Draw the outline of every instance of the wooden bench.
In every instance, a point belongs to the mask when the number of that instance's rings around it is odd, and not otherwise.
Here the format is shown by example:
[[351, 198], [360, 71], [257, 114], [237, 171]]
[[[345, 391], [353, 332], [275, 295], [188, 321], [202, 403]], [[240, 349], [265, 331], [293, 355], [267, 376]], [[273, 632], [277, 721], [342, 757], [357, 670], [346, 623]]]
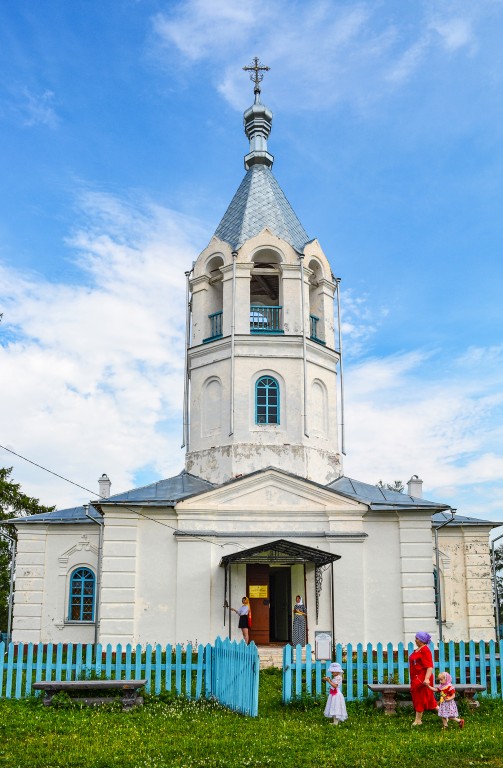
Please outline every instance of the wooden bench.
[[[72, 701], [93, 705], [110, 702], [116, 699], [121, 701], [124, 711], [143, 704], [143, 697], [138, 695], [138, 690], [147, 684], [147, 679], [130, 679], [126, 680], [92, 680], [70, 681], [38, 681], [33, 684], [33, 689], [44, 691], [44, 705], [51, 706], [54, 695], [60, 692], [68, 693]], [[103, 696], [71, 696], [71, 694], [80, 694], [89, 692], [99, 692], [108, 694]], [[114, 692], [118, 691], [122, 692], [120, 696], [114, 696]]]
[[[397, 702], [396, 695], [399, 693], [410, 693], [410, 686], [403, 684], [369, 684], [368, 688], [375, 693], [379, 693], [380, 697], [376, 702], [376, 706], [383, 707], [387, 715], [395, 714], [397, 705], [411, 705], [412, 701]], [[473, 709], [479, 707], [479, 702], [474, 699], [474, 695], [485, 690], [485, 686], [478, 684], [454, 684], [455, 690], [466, 699], [469, 707]]]

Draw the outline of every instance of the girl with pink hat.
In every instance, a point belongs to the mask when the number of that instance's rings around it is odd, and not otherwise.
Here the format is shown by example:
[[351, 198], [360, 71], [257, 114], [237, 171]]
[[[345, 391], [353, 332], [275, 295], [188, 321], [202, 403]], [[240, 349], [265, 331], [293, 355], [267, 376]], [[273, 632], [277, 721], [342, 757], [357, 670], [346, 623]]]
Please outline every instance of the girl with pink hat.
[[346, 707], [345, 700], [341, 690], [342, 684], [342, 666], [338, 663], [332, 663], [327, 670], [332, 674], [332, 678], [326, 677], [322, 679], [329, 684], [330, 688], [326, 706], [324, 712], [325, 717], [332, 718], [332, 724], [337, 725], [341, 722], [345, 721], [348, 717]]

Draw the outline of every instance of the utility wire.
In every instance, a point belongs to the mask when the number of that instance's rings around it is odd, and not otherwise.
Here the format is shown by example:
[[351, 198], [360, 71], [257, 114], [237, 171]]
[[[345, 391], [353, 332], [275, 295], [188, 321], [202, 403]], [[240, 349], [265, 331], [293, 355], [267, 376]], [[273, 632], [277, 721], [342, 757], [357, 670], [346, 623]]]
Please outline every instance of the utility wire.
[[[96, 493], [90, 489], [33, 461], [9, 448], [0, 444], [0, 448], [10, 453], [40, 469], [93, 495], [98, 497], [106, 503], [131, 511], [144, 518], [177, 532], [179, 529], [166, 523], [151, 517], [139, 511], [136, 508], [130, 507], [122, 503], [112, 501], [108, 498]], [[218, 547], [223, 548], [223, 545], [200, 536], [193, 536], [191, 537]]]

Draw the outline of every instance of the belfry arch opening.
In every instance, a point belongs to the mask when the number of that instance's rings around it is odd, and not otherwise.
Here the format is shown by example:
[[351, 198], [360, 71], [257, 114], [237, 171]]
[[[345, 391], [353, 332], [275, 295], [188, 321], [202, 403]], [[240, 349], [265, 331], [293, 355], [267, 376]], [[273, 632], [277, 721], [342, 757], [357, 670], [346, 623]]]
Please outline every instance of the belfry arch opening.
[[223, 305], [223, 275], [221, 269], [224, 264], [224, 258], [220, 255], [215, 255], [209, 259], [205, 270], [209, 279], [207, 304], [208, 312], [205, 338], [205, 342], [222, 337]]
[[310, 338], [315, 341], [325, 344], [325, 324], [323, 294], [323, 283], [324, 275], [322, 265], [315, 259], [311, 259], [308, 264], [308, 267], [311, 272], [309, 279], [309, 295], [310, 317]]
[[277, 252], [271, 249], [262, 249], [253, 255], [252, 260], [253, 264], [250, 277], [250, 333], [283, 333], [282, 300], [281, 257]]

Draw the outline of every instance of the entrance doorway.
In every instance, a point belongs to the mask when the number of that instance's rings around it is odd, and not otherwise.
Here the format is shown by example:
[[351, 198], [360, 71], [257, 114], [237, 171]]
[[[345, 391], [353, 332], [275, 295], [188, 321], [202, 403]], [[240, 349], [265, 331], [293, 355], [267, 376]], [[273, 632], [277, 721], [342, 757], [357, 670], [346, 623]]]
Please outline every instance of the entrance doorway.
[[291, 581], [291, 568], [270, 568], [270, 591], [271, 595], [270, 618], [270, 638], [271, 642], [282, 642], [287, 643], [291, 641], [292, 616]]
[[289, 567], [271, 567], [266, 564], [247, 564], [247, 594], [250, 600], [252, 615], [252, 626], [249, 633], [250, 639], [259, 645], [267, 645], [273, 642], [289, 642], [291, 638], [291, 575]]

